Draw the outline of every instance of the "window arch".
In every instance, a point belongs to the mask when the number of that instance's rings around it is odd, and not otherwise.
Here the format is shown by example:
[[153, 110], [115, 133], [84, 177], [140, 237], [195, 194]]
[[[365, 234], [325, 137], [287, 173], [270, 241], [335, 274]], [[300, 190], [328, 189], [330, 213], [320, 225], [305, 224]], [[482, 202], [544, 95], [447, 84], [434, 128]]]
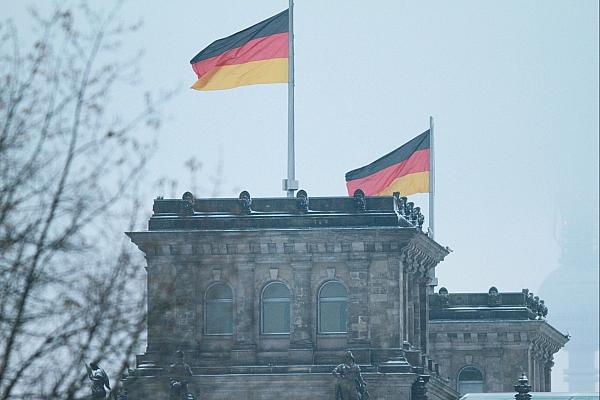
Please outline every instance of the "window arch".
[[318, 295], [318, 333], [347, 333], [347, 290], [340, 282], [334, 281], [330, 281], [323, 284], [320, 289]]
[[233, 297], [231, 288], [226, 283], [217, 283], [212, 285], [207, 289], [205, 299], [205, 316], [204, 321], [205, 333], [208, 335], [230, 335], [233, 331]]
[[462, 396], [468, 393], [483, 393], [483, 376], [480, 370], [472, 366], [468, 366], [463, 368], [459, 373], [458, 378], [458, 391], [460, 394]]
[[271, 282], [265, 286], [262, 292], [261, 301], [262, 306], [261, 313], [261, 333], [266, 334], [289, 334], [290, 330], [290, 292], [287, 286], [281, 282]]

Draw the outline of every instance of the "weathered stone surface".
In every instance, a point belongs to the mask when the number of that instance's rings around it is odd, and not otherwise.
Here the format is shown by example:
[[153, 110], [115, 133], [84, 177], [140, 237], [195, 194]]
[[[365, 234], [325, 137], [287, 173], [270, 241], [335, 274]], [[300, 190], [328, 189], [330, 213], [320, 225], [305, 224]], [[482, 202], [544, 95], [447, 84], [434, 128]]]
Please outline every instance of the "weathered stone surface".
[[[510, 391], [515, 376], [526, 370], [536, 390], [548, 390], [552, 355], [567, 340], [542, 319], [547, 310], [527, 293], [500, 293], [494, 288], [485, 293], [427, 295], [432, 270], [449, 252], [421, 231], [412, 203], [401, 197], [347, 197], [296, 199], [252, 199], [247, 192], [238, 199], [197, 199], [186, 209], [180, 200], [156, 200], [148, 231], [127, 233], [135, 244], [145, 253], [148, 267], [148, 344], [146, 353], [137, 357], [137, 369], [125, 383], [130, 399], [162, 398], [169, 386], [163, 373], [175, 349], [182, 349], [193, 371], [189, 386], [201, 399], [334, 399], [332, 370], [347, 350], [351, 350], [364, 373], [372, 399], [409, 399], [419, 376], [418, 393], [434, 400], [455, 400], [457, 373], [465, 366], [476, 366], [484, 373], [484, 391]], [[319, 293], [324, 284], [336, 280], [346, 291], [345, 332], [319, 333]], [[263, 334], [263, 290], [272, 282], [281, 282], [289, 291], [289, 298], [279, 305], [289, 304], [289, 333]], [[233, 297], [218, 304], [231, 319], [233, 331], [221, 334], [207, 334], [207, 290], [214, 284], [228, 285]]]
[[458, 387], [458, 377], [461, 370], [466, 367], [474, 367], [481, 371], [483, 376], [483, 391], [488, 392], [512, 392], [515, 377], [524, 372], [531, 377], [531, 383], [535, 391], [551, 391], [550, 373], [553, 355], [569, 340], [541, 318], [527, 299], [527, 292], [511, 293], [498, 293], [490, 303], [490, 293], [458, 293], [446, 295], [435, 294], [429, 295], [430, 312], [428, 325], [430, 353], [439, 364], [442, 375], [450, 381], [454, 388]]
[[[229, 400], [233, 399], [256, 400], [279, 400], [283, 399], [304, 400], [335, 400], [334, 387], [335, 381], [331, 373], [303, 373], [273, 374], [265, 373], [259, 374], [194, 375], [188, 382], [189, 390], [203, 400]], [[363, 375], [372, 399], [385, 400], [410, 399], [411, 384], [416, 380], [416, 375], [412, 373], [400, 374], [382, 374], [368, 373]], [[167, 398], [168, 394], [168, 378], [140, 377], [132, 377], [127, 380], [128, 400], [141, 400]], [[454, 393], [432, 384], [428, 392], [429, 398], [433, 400], [442, 399], [451, 399]]]

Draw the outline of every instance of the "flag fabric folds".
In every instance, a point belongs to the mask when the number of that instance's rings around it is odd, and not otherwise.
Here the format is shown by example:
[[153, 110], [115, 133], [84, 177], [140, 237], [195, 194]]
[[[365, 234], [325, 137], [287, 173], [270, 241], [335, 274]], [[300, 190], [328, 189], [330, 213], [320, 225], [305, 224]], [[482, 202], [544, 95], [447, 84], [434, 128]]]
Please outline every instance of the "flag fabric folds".
[[205, 91], [227, 89], [248, 85], [270, 83], [288, 83], [288, 48], [289, 26], [289, 12], [286, 10], [270, 18], [228, 37], [217, 40], [199, 53], [190, 61], [198, 79], [192, 86], [193, 89]]
[[419, 193], [425, 193], [429, 191], [430, 158], [430, 131], [429, 129], [397, 149], [366, 166], [348, 172], [345, 176], [348, 192], [351, 196], [357, 189], [361, 189], [367, 196], [379, 196], [390, 195], [397, 191], [403, 196]]

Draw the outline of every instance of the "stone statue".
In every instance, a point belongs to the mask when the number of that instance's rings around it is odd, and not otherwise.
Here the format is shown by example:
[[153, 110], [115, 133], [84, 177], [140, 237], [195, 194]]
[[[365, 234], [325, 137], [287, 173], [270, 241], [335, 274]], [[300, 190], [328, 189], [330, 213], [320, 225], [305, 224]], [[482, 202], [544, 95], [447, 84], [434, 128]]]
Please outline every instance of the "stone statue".
[[111, 390], [109, 380], [107, 375], [105, 371], [95, 362], [91, 362], [89, 365], [85, 364], [87, 372], [89, 378], [92, 382], [91, 389], [92, 393], [91, 398], [94, 399], [105, 399], [107, 393], [105, 387], [109, 390]]
[[335, 387], [335, 400], [368, 400], [370, 396], [366, 388], [366, 384], [361, 375], [359, 366], [355, 363], [353, 354], [349, 351], [345, 353], [344, 362], [336, 367], [332, 372], [337, 380]]
[[194, 396], [188, 391], [188, 385], [187, 378], [192, 377], [192, 372], [191, 368], [184, 360], [184, 355], [183, 351], [179, 350], [176, 353], [176, 362], [169, 367], [168, 374], [170, 381], [170, 395], [169, 400], [194, 400]]

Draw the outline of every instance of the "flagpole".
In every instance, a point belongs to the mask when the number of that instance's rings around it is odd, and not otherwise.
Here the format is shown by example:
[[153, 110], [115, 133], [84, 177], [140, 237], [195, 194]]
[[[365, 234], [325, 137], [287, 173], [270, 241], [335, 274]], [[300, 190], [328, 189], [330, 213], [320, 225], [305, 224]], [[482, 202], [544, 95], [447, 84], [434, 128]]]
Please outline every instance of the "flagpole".
[[287, 192], [287, 197], [294, 197], [294, 191], [298, 189], [298, 181], [295, 180], [295, 159], [294, 136], [294, 52], [293, 17], [294, 0], [289, 0], [289, 22], [288, 45], [288, 152], [287, 175], [287, 179], [283, 179], [283, 190]]
[[[434, 227], [434, 207], [435, 185], [435, 169], [434, 136], [434, 121], [431, 115], [429, 119], [430, 129], [430, 160], [429, 183], [429, 230], [428, 234], [431, 239], [434, 239], [435, 228]], [[435, 267], [428, 270], [428, 276], [430, 280], [428, 287], [428, 293], [430, 294], [434, 293], [434, 288], [439, 283], [435, 275]]]
[[435, 184], [435, 164], [434, 141], [434, 121], [432, 116], [429, 117], [430, 131], [430, 161], [429, 184], [429, 237], [434, 238], [435, 229], [434, 228], [434, 206]]

